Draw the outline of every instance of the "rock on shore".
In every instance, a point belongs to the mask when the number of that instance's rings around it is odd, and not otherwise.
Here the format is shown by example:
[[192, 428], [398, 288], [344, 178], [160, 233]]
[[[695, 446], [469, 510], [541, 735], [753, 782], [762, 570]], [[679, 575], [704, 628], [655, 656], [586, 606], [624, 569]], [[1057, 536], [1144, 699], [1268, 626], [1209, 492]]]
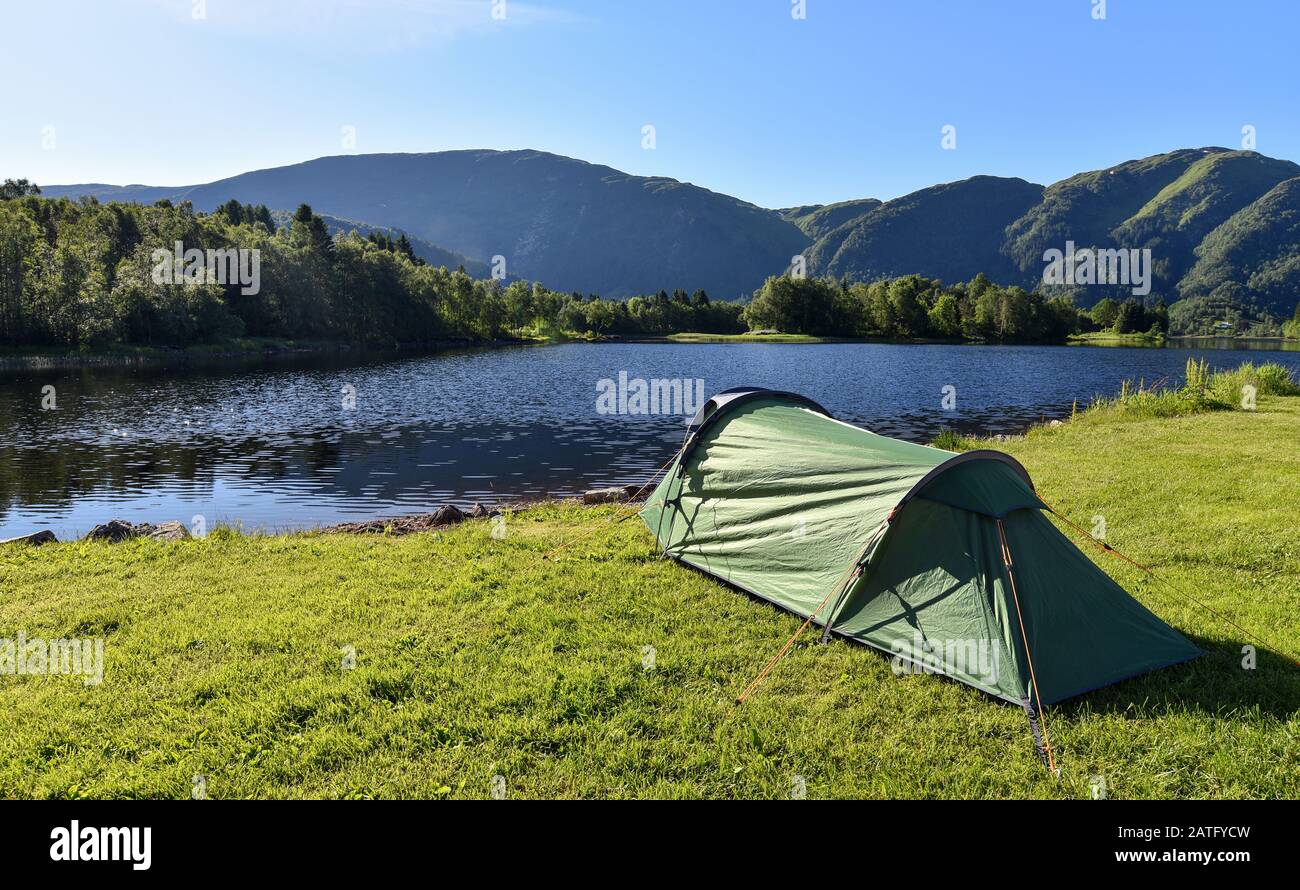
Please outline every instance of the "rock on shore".
[[499, 515], [499, 510], [476, 503], [473, 508], [467, 513], [452, 505], [444, 505], [432, 513], [418, 514], [371, 520], [363, 522], [342, 524], [322, 529], [328, 533], [364, 534], [369, 533], [383, 533], [401, 535], [427, 531], [454, 525], [469, 519], [476, 519]]
[[622, 487], [615, 487], [587, 490], [583, 496], [583, 504], [617, 503], [629, 501], [640, 491], [639, 487], [630, 485]]
[[171, 521], [156, 525], [149, 523], [134, 524], [122, 519], [112, 519], [94, 528], [86, 535], [86, 540], [100, 540], [116, 543], [138, 537], [147, 537], [155, 540], [170, 541], [187, 539], [191, 537], [187, 528], [180, 521]]
[[47, 543], [57, 542], [57, 538], [54, 533], [48, 530], [42, 530], [31, 534], [0, 540], [0, 545], [5, 544], [29, 544], [34, 546], [38, 546]]
[[[326, 533], [357, 534], [386, 534], [403, 535], [445, 528], [472, 519], [484, 519], [500, 515], [500, 509], [476, 503], [470, 510], [464, 511], [454, 505], [443, 505], [431, 513], [415, 514], [350, 523], [344, 523], [319, 529]], [[146, 538], [162, 541], [188, 540], [192, 535], [183, 523], [174, 520], [160, 524], [144, 523], [134, 524], [124, 519], [114, 518], [96, 526], [85, 536], [86, 540], [116, 543], [137, 538]], [[630, 501], [640, 490], [634, 486], [587, 490], [582, 499], [584, 504], [618, 503]], [[44, 531], [0, 542], [41, 544], [58, 540], [51, 531]]]

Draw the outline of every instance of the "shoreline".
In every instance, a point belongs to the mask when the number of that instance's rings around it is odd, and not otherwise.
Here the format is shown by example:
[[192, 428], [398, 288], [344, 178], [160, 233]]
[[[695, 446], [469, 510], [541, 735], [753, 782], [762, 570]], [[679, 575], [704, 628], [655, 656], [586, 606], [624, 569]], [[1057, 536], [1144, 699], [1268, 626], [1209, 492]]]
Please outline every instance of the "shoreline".
[[302, 341], [256, 338], [227, 344], [184, 347], [118, 347], [85, 351], [71, 348], [21, 347], [0, 350], [0, 372], [105, 367], [109, 368], [139, 366], [180, 366], [210, 362], [235, 362], [255, 359], [348, 354], [357, 355], [431, 354], [456, 349], [499, 348], [514, 346], [541, 345], [566, 341], [554, 340], [517, 339], [471, 340], [450, 339], [416, 343], [402, 343], [385, 346], [337, 341]]
[[571, 344], [672, 344], [695, 345], [728, 344], [826, 345], [831, 344], [987, 346], [1129, 346], [1143, 348], [1167, 348], [1170, 343], [1186, 344], [1200, 341], [1273, 344], [1280, 347], [1293, 342], [1300, 349], [1300, 341], [1284, 337], [1223, 337], [1212, 335], [1103, 335], [1099, 333], [1074, 335], [1061, 342], [1027, 342], [926, 338], [904, 339], [869, 337], [846, 337], [793, 334], [717, 334], [684, 332], [654, 336], [641, 336], [609, 334], [586, 337], [499, 338], [491, 340], [448, 339], [417, 343], [398, 343], [388, 346], [337, 341], [302, 341], [267, 338], [251, 338], [231, 343], [184, 347], [162, 346], [122, 346], [85, 350], [69, 347], [0, 347], [0, 373], [70, 369], [192, 365], [325, 355], [423, 355], [461, 349], [495, 349], [508, 347]]

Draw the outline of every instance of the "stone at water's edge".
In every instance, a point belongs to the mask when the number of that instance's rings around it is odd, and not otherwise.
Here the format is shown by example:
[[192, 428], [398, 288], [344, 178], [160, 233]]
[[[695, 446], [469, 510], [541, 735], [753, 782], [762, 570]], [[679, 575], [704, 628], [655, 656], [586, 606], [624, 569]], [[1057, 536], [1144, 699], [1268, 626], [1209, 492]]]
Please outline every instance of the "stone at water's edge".
[[86, 536], [86, 540], [101, 540], [116, 543], [138, 537], [147, 537], [154, 540], [165, 541], [185, 540], [191, 537], [187, 528], [180, 521], [171, 521], [160, 524], [143, 523], [136, 525], [121, 519], [113, 519], [92, 529]]
[[112, 519], [107, 522], [93, 528], [86, 536], [86, 540], [104, 540], [112, 543], [116, 543], [136, 537], [138, 533], [135, 528], [130, 522], [120, 519]]
[[146, 536], [154, 540], [165, 541], [188, 540], [191, 536], [187, 528], [180, 521], [171, 521], [157, 525], [143, 524], [134, 527], [138, 535]]
[[452, 505], [444, 505], [431, 513], [376, 519], [358, 523], [348, 523], [321, 529], [325, 533], [345, 533], [352, 534], [375, 533], [401, 535], [435, 530], [473, 519], [483, 519], [500, 514], [498, 509], [477, 504], [467, 513]]
[[434, 512], [432, 519], [433, 524], [438, 525], [445, 525], [458, 523], [467, 518], [463, 512], [453, 505], [445, 505]]
[[29, 544], [34, 546], [38, 546], [42, 544], [57, 542], [57, 538], [53, 532], [48, 530], [43, 530], [27, 535], [8, 539], [0, 540], [0, 545], [7, 544]]
[[638, 492], [638, 488], [634, 486], [626, 486], [587, 490], [583, 496], [583, 504], [615, 503], [627, 501]]

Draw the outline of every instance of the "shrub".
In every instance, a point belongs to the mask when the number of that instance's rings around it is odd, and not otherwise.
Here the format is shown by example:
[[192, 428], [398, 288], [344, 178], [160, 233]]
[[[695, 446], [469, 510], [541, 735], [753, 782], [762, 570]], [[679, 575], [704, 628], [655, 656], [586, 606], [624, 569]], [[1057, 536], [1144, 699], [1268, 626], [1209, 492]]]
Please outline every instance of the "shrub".
[[1267, 363], [1260, 366], [1255, 370], [1256, 384], [1260, 394], [1289, 396], [1294, 395], [1300, 395], [1300, 385], [1293, 379], [1289, 370], [1283, 366], [1276, 363]]

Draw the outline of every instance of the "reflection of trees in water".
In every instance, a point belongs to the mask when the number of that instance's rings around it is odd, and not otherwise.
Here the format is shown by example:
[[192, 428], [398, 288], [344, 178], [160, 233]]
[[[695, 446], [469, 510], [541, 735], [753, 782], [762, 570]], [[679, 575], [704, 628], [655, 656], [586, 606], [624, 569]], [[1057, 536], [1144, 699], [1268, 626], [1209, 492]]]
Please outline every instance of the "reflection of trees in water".
[[[258, 389], [303, 382], [302, 370], [327, 373], [391, 361], [393, 356], [375, 356], [367, 360], [355, 353], [258, 357], [181, 366], [144, 365], [23, 371], [0, 380], [0, 523], [5, 520], [14, 506], [61, 507], [83, 496], [114, 492], [137, 491], [162, 482], [177, 482], [210, 492], [216, 480], [233, 467], [246, 479], [281, 480], [299, 475], [319, 476], [324, 469], [338, 466], [344, 451], [341, 442], [316, 439], [301, 446], [291, 442], [278, 446], [256, 439], [195, 441], [201, 430], [179, 432], [187, 413], [216, 413], [247, 385]], [[41, 410], [43, 387], [54, 386], [57, 410]], [[160, 425], [175, 423], [178, 441], [168, 441]], [[122, 439], [112, 438], [115, 427], [127, 433]], [[157, 440], [138, 438], [163, 433]]]
[[[0, 523], [16, 508], [68, 509], [78, 500], [116, 496], [129, 500], [164, 493], [198, 500], [214, 498], [214, 490], [222, 480], [240, 482], [239, 499], [263, 491], [269, 500], [316, 502], [322, 507], [374, 505], [376, 511], [397, 507], [415, 510], [464, 499], [488, 502], [548, 494], [573, 494], [593, 485], [640, 483], [676, 443], [676, 422], [668, 439], [661, 424], [635, 424], [621, 427], [618, 447], [608, 444], [609, 433], [589, 427], [572, 428], [496, 423], [453, 428], [418, 425], [400, 429], [335, 432], [296, 440], [190, 441], [180, 443], [140, 440], [109, 444], [76, 443], [54, 448], [17, 448], [0, 445]], [[211, 507], [219, 512], [227, 505], [215, 502]]]
[[[346, 369], [353, 376], [363, 376], [373, 367], [407, 359], [390, 353], [341, 352], [309, 353], [193, 360], [184, 365], [136, 364], [125, 366], [32, 370], [0, 376], [0, 442], [38, 441], [67, 423], [68, 413], [80, 409], [99, 415], [114, 408], [134, 412], [173, 407], [190, 410], [213, 407], [239, 399], [242, 390], [290, 389]], [[41, 411], [42, 388], [48, 384], [56, 388], [58, 411]], [[446, 351], [448, 357], [471, 351]]]
[[156, 442], [132, 442], [102, 447], [80, 443], [48, 448], [26, 448], [0, 447], [0, 522], [14, 506], [56, 507], [69, 505], [77, 498], [109, 492], [122, 493], [146, 489], [152, 485], [180, 483], [195, 490], [195, 494], [210, 493], [216, 481], [238, 467], [234, 474], [250, 480], [276, 480], [320, 475], [324, 469], [339, 465], [344, 449], [337, 443], [317, 441], [302, 449], [273, 449], [264, 442], [251, 440], [242, 443], [218, 442], [203, 445]]

